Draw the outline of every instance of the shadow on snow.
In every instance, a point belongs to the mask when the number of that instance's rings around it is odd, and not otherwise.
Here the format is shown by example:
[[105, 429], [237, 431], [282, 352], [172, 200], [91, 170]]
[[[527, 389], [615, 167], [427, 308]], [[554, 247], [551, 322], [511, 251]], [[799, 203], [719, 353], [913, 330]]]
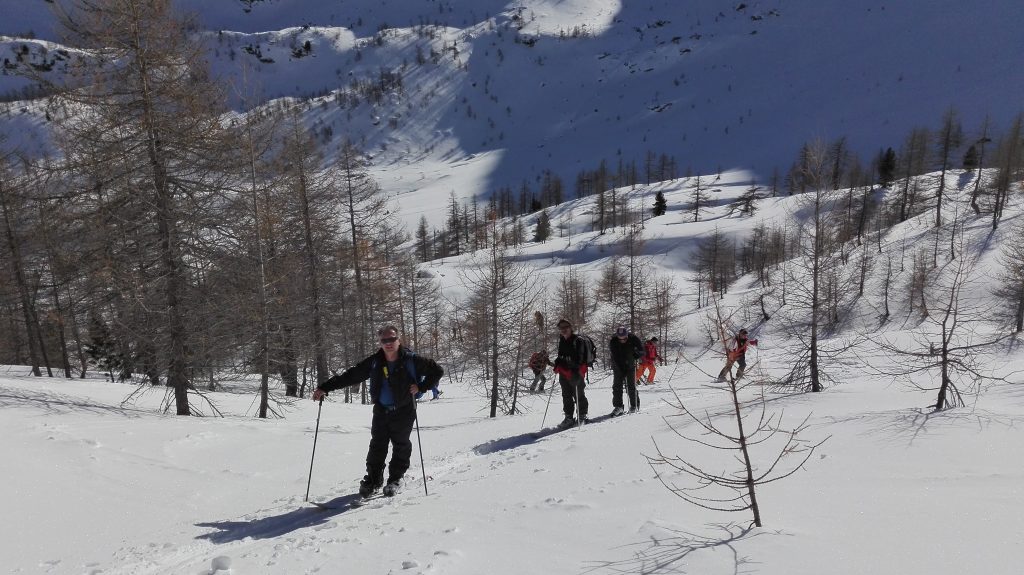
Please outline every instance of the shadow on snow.
[[[555, 426], [551, 426], [537, 431], [529, 432], [505, 438], [500, 438], [478, 445], [473, 448], [473, 452], [478, 455], [485, 455], [517, 448], [533, 444], [542, 439], [550, 435], [563, 431], [570, 431], [576, 427], [568, 428], [563, 430]], [[581, 429], [612, 418], [609, 414], [598, 416], [590, 419], [590, 423], [579, 427]]]
[[322, 507], [301, 507], [280, 515], [269, 516], [251, 520], [196, 523], [196, 527], [208, 527], [216, 530], [196, 537], [196, 539], [205, 539], [217, 545], [247, 539], [272, 539], [302, 529], [326, 524], [333, 518], [344, 513], [360, 509], [362, 498], [357, 494], [350, 494], [333, 499], [324, 503]]

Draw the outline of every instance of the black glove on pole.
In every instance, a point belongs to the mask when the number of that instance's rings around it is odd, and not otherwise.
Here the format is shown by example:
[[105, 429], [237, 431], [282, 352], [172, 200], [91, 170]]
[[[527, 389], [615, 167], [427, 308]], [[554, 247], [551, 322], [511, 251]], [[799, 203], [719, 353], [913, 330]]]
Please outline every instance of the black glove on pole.
[[307, 489], [304, 501], [308, 501], [308, 497], [310, 488], [312, 471], [313, 467], [313, 462], [315, 455], [316, 444], [318, 435], [318, 430], [320, 418], [320, 414], [322, 409], [323, 398], [322, 397], [318, 403], [318, 411], [314, 436], [314, 439], [310, 465], [309, 478], [307, 482]]

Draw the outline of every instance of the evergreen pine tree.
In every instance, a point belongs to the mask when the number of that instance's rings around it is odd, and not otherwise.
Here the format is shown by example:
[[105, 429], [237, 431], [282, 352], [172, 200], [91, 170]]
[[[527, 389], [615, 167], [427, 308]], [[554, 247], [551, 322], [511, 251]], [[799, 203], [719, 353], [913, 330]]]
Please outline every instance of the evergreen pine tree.
[[122, 368], [124, 363], [122, 355], [117, 349], [117, 344], [105, 322], [95, 314], [90, 319], [89, 338], [84, 347], [90, 362], [102, 371], [109, 372], [112, 380], [116, 371], [122, 380], [127, 379]]
[[660, 216], [665, 214], [667, 210], [667, 202], [664, 195], [662, 191], [658, 191], [656, 195], [655, 200], [653, 207], [653, 216], [655, 217]]
[[973, 170], [979, 168], [979, 154], [976, 145], [972, 144], [965, 153], [963, 158], [962, 167], [965, 170]]
[[535, 242], [543, 242], [550, 237], [551, 231], [551, 226], [550, 219], [546, 210], [543, 210], [539, 216], [533, 240]]
[[421, 216], [415, 235], [416, 241], [416, 253], [420, 262], [425, 262], [431, 259], [431, 236], [428, 227], [428, 223], [425, 216]]
[[879, 183], [884, 186], [888, 186], [894, 179], [897, 166], [897, 160], [895, 151], [890, 147], [883, 152], [879, 153], [878, 166]]

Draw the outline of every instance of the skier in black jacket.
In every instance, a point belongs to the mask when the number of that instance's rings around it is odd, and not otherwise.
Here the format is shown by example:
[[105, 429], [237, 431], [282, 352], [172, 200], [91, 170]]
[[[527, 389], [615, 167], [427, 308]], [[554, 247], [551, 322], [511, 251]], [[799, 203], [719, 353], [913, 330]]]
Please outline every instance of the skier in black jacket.
[[637, 402], [635, 373], [637, 360], [644, 355], [643, 343], [637, 336], [629, 332], [625, 326], [619, 326], [614, 336], [609, 342], [609, 353], [610, 361], [613, 371], [613, 409], [611, 416], [615, 417], [623, 414], [624, 410], [623, 399], [623, 383], [625, 383], [629, 400], [629, 409], [631, 413], [636, 411], [638, 406]]
[[585, 394], [585, 377], [589, 367], [583, 361], [584, 353], [582, 348], [584, 341], [573, 333], [572, 323], [565, 319], [561, 319], [557, 325], [560, 335], [558, 347], [558, 356], [554, 362], [554, 370], [559, 376], [559, 383], [561, 388], [565, 418], [558, 426], [563, 429], [578, 424], [574, 414], [577, 410], [577, 398], [578, 406], [579, 423], [588, 423], [588, 401]]
[[[360, 483], [360, 495], [367, 498], [384, 484], [384, 495], [392, 496], [400, 490], [402, 478], [409, 467], [412, 448], [410, 436], [415, 420], [415, 394], [435, 388], [443, 375], [443, 369], [432, 359], [413, 354], [400, 345], [398, 328], [388, 325], [378, 331], [381, 349], [342, 373], [327, 380], [314, 391], [312, 399], [318, 402], [331, 391], [360, 384], [369, 379], [373, 413], [370, 442], [366, 462], [366, 475]], [[383, 476], [389, 441], [394, 446], [388, 469], [388, 480], [385, 486]], [[409, 373], [410, 366], [415, 373]]]

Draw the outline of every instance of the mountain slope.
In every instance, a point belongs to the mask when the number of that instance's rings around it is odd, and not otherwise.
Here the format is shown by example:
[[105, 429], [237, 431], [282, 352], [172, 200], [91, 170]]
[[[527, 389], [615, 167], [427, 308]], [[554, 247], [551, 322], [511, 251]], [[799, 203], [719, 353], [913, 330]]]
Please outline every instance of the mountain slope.
[[[397, 194], [486, 195], [500, 186], [534, 185], [543, 170], [553, 170], [571, 186], [576, 174], [605, 160], [613, 169], [620, 160], [642, 166], [646, 152], [675, 156], [678, 175], [741, 167], [765, 182], [775, 167], [785, 171], [804, 141], [846, 137], [849, 148], [867, 159], [884, 146], [898, 147], [911, 126], [936, 126], [944, 110], [956, 106], [969, 133], [987, 116], [999, 127], [1020, 111], [1024, 77], [1010, 73], [1024, 45], [1015, 23], [1024, 17], [1020, 2], [988, 0], [967, 7], [953, 0], [874, 3], [755, 2], [732, 5], [643, 0], [477, 2], [445, 1], [418, 3], [358, 0], [338, 4], [275, 0], [249, 3], [180, 1], [181, 8], [196, 10], [210, 40], [213, 68], [251, 101], [286, 96], [310, 99], [307, 120], [332, 145], [348, 136], [374, 155], [382, 187]], [[53, 37], [44, 13], [46, 2], [0, 1], [0, 12], [11, 14], [0, 34]], [[381, 80], [383, 71], [396, 80], [372, 97], [365, 93], [366, 84]], [[24, 81], [0, 76], [0, 93], [21, 88]], [[13, 55], [25, 42], [8, 36], [0, 47]], [[15, 128], [5, 119], [3, 127], [18, 144]]]

